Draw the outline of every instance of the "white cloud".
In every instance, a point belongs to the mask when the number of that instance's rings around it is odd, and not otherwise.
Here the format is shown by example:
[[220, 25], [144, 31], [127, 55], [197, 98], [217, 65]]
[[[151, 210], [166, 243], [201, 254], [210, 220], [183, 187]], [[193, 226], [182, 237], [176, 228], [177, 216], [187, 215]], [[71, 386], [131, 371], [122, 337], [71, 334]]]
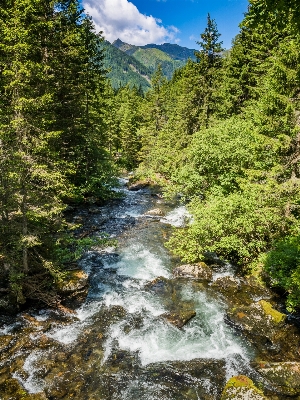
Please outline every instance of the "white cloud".
[[174, 42], [176, 39], [176, 35], [179, 31], [176, 27], [172, 26], [168, 27], [164, 27], [161, 23], [162, 21], [152, 16], [148, 16], [141, 13], [134, 4], [127, 0], [84, 0], [83, 3], [86, 13], [92, 17], [97, 31], [103, 31], [105, 38], [111, 42], [118, 38], [127, 43], [135, 45], [144, 45], [150, 43]]

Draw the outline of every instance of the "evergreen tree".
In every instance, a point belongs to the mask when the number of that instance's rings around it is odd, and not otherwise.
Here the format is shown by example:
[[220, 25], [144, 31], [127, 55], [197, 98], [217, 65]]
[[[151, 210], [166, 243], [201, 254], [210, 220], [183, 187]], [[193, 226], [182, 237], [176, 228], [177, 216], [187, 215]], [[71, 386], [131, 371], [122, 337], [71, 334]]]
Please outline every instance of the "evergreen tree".
[[8, 1], [1, 8], [2, 19], [1, 28], [1, 54], [3, 107], [1, 107], [0, 119], [2, 183], [1, 198], [1, 245], [2, 261], [10, 273], [11, 286], [19, 301], [23, 301], [22, 285], [29, 292], [33, 287], [34, 280], [29, 277], [35, 274], [41, 266], [47, 274], [56, 275], [56, 268], [52, 262], [51, 250], [55, 245], [55, 239], [53, 235], [61, 226], [60, 214], [63, 207], [58, 195], [63, 187], [64, 179], [48, 151], [48, 142], [55, 132], [48, 130], [48, 124], [51, 124], [51, 115], [48, 110], [53, 105], [51, 93], [47, 90], [51, 79], [47, 59], [47, 47], [50, 43], [54, 3], [40, 0], [33, 3], [28, 0]]
[[210, 14], [207, 15], [207, 26], [202, 34], [200, 35], [202, 40], [196, 43], [200, 45], [200, 51], [195, 52], [195, 55], [199, 64], [198, 74], [201, 78], [201, 85], [202, 93], [199, 93], [198, 98], [198, 103], [201, 110], [200, 118], [201, 120], [201, 124], [208, 127], [210, 117], [215, 110], [218, 99], [215, 94], [220, 81], [220, 72], [223, 64], [222, 57], [222, 42], [219, 42], [220, 33], [218, 32], [215, 20], [211, 19]]

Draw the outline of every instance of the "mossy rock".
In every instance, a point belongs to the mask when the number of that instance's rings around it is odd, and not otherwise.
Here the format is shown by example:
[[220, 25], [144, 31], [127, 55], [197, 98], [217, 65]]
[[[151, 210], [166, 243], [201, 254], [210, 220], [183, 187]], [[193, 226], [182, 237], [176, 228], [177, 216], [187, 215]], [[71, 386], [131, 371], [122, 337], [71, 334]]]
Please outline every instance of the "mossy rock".
[[17, 379], [11, 378], [5, 380], [5, 382], [0, 385], [0, 396], [1, 400], [46, 400], [47, 398], [44, 393], [30, 394], [21, 386]]
[[259, 362], [255, 368], [270, 384], [274, 388], [278, 394], [282, 395], [293, 396], [300, 395], [300, 362], [281, 362], [277, 363]]
[[264, 300], [261, 300], [258, 302], [264, 311], [265, 314], [272, 319], [273, 322], [278, 325], [284, 323], [286, 318], [286, 315], [274, 309], [270, 303]]
[[236, 376], [231, 378], [227, 383], [223, 391], [221, 396], [221, 400], [230, 400], [234, 399], [247, 400], [266, 400], [266, 398], [261, 390], [256, 387], [251, 379], [243, 375], [239, 375], [241, 376]]
[[230, 325], [244, 333], [245, 335], [256, 347], [260, 351], [264, 354], [268, 351], [270, 356], [276, 355], [279, 357], [284, 355], [283, 349], [285, 348], [289, 337], [294, 341], [290, 327], [285, 324], [286, 315], [279, 312], [274, 309], [271, 304], [263, 300], [262, 300], [247, 306], [239, 306], [231, 309], [226, 316], [225, 321]]
[[254, 279], [250, 278], [239, 278], [231, 276], [225, 276], [217, 279], [212, 283], [212, 287], [216, 290], [223, 295], [226, 301], [229, 305], [242, 306], [242, 305], [247, 306], [251, 305], [255, 301], [262, 299], [266, 300], [272, 298], [272, 293], [266, 288], [260, 284]]
[[87, 287], [88, 281], [88, 275], [83, 271], [79, 269], [77, 270], [69, 271], [66, 277], [61, 281], [57, 283], [58, 289], [60, 293], [66, 294], [82, 290]]

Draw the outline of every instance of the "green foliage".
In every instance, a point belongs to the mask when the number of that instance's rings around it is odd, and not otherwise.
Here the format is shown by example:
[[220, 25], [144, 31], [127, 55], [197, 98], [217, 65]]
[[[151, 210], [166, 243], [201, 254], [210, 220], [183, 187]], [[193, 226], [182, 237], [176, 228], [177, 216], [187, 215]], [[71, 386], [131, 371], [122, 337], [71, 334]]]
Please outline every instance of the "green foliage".
[[286, 233], [294, 217], [290, 215], [285, 216], [285, 209], [287, 204], [297, 193], [297, 189], [291, 184], [285, 184], [279, 187], [274, 180], [270, 179], [258, 184], [247, 184], [243, 186], [243, 190], [227, 195], [213, 193], [204, 201], [197, 199], [193, 200], [189, 206], [194, 219], [193, 223], [188, 227], [175, 233], [168, 244], [187, 262], [196, 261], [207, 251], [212, 251], [245, 267], [249, 263], [268, 247], [273, 241]]
[[285, 289], [287, 293], [287, 305], [289, 310], [292, 311], [300, 307], [300, 238], [298, 234], [297, 236], [290, 236], [276, 242], [270, 252], [265, 255], [265, 268], [271, 278], [271, 285]]
[[279, 161], [276, 153], [282, 142], [275, 140], [271, 140], [259, 134], [252, 123], [239, 117], [233, 117], [226, 120], [216, 123], [210, 128], [202, 130], [194, 135], [190, 144], [185, 152], [186, 163], [174, 171], [171, 177], [179, 192], [183, 193], [186, 197], [205, 196], [207, 192], [229, 194], [239, 189], [241, 180], [247, 177], [248, 171], [256, 171], [257, 175], [273, 167]]

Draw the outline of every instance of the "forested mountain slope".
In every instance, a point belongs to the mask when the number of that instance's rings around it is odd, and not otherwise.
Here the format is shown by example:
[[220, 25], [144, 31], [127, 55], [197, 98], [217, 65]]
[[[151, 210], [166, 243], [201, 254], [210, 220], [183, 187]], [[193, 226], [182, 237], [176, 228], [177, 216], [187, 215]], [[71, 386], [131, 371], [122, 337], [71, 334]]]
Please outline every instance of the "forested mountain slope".
[[107, 76], [111, 81], [112, 86], [117, 89], [122, 86], [125, 86], [129, 83], [131, 87], [135, 86], [139, 89], [141, 87], [143, 91], [147, 91], [151, 86], [150, 81], [153, 70], [136, 58], [127, 53], [120, 50], [116, 47], [112, 45], [107, 41], [103, 42], [104, 56], [104, 65], [108, 70], [109, 72]]
[[113, 46], [133, 57], [149, 68], [153, 73], [157, 68], [160, 63], [163, 73], [168, 79], [171, 79], [176, 69], [184, 66], [189, 59], [195, 60], [194, 50], [179, 46], [180, 45], [166, 43], [162, 45], [150, 44], [143, 46], [136, 46], [125, 43], [118, 39], [113, 42]]

